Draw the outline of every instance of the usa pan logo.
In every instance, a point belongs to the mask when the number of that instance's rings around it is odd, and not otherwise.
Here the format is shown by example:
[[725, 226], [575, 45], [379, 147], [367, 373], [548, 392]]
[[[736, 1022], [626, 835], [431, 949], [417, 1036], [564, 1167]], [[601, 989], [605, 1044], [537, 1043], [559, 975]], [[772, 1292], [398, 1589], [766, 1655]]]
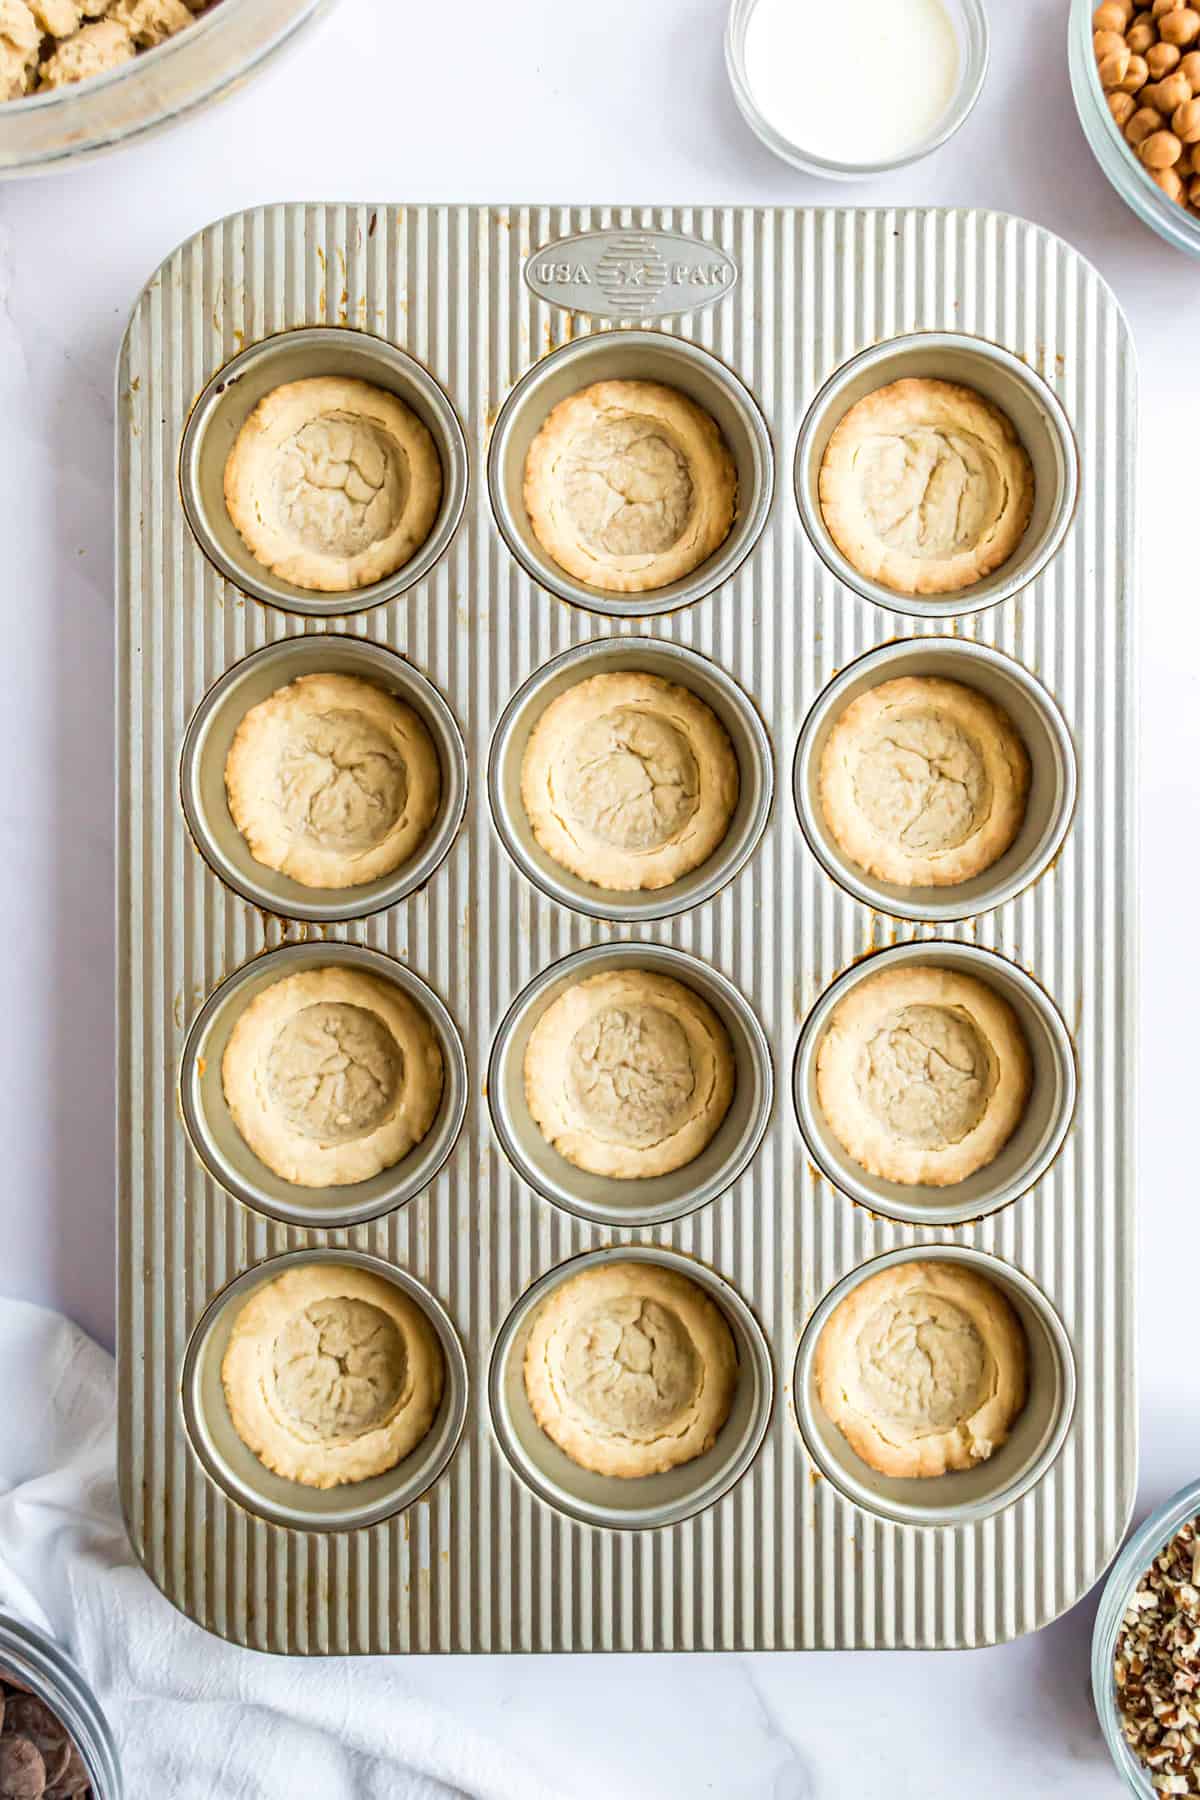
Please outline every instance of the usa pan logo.
[[687, 236], [665, 232], [626, 230], [590, 232], [551, 242], [533, 253], [525, 267], [527, 285], [542, 299], [564, 309], [612, 319], [644, 320], [691, 311], [718, 301], [735, 286], [738, 270], [732, 258], [715, 246]]

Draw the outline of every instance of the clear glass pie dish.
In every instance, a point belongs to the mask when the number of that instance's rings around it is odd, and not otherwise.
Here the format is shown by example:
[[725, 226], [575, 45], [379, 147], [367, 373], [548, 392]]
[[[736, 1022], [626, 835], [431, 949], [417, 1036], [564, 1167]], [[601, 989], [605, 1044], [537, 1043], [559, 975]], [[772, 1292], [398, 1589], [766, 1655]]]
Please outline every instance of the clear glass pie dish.
[[1118, 1636], [1129, 1603], [1149, 1565], [1186, 1522], [1200, 1517], [1200, 1479], [1184, 1488], [1148, 1517], [1128, 1541], [1113, 1564], [1104, 1587], [1093, 1630], [1091, 1668], [1093, 1698], [1105, 1742], [1128, 1791], [1142, 1800], [1161, 1800], [1161, 1793], [1153, 1787], [1150, 1775], [1124, 1739], [1113, 1666]]
[[221, 0], [208, 12], [164, 44], [88, 82], [0, 104], [0, 178], [56, 170], [157, 129], [215, 99], [252, 74], [293, 39], [311, 19], [334, 4], [334, 0]]

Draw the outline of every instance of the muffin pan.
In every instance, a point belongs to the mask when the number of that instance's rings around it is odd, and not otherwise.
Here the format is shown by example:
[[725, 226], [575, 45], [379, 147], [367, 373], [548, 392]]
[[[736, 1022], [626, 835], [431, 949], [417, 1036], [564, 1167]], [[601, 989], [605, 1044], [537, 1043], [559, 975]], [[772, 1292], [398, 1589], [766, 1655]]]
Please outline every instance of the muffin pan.
[[[1036, 226], [979, 212], [399, 208], [383, 205], [267, 207], [214, 225], [172, 255], [138, 300], [121, 357], [118, 420], [119, 723], [120, 1477], [132, 1541], [155, 1581], [190, 1616], [229, 1639], [279, 1653], [921, 1646], [992, 1643], [1045, 1624], [1088, 1587], [1119, 1539], [1134, 1488], [1129, 1048], [1133, 1030], [1132, 357], [1120, 312], [1091, 268]], [[424, 1304], [448, 1352], [448, 1394], [428, 1445], [365, 1488], [312, 1495], [273, 1479], [233, 1437], [219, 1382], [220, 1350], [238, 1298], [293, 1257], [366, 1260]], [[1035, 1056], [1034, 1096], [1010, 1147], [957, 1191], [873, 1183], [832, 1142], [812, 1101], [811, 1062], [836, 995], [890, 958], [965, 964], [1014, 1000]], [[434, 1021], [446, 1058], [447, 1088], [432, 1132], [401, 1164], [357, 1188], [306, 1192], [272, 1178], [240, 1141], [223, 1099], [220, 1055], [238, 1008], [276, 976], [346, 958], [399, 981]], [[1031, 1400], [1009, 1443], [980, 1469], [929, 1483], [880, 1482], [812, 1405], [808, 1371], [816, 1332], [845, 1287], [896, 1254], [973, 1259], [1013, 1295], [1034, 1352]], [[868, 589], [824, 539], [813, 487], [823, 445], [843, 410], [871, 388], [911, 372], [970, 381], [1006, 409], [1030, 450], [1039, 486], [1033, 520], [1013, 564], [964, 594], [924, 603]], [[742, 797], [725, 843], [671, 890], [611, 895], [559, 871], [532, 840], [518, 794], [523, 744], [545, 704], [576, 680], [626, 666], [691, 686], [721, 717], [739, 759]], [[333, 370], [395, 387], [434, 431], [445, 474], [442, 514], [428, 543], [390, 583], [342, 597], [289, 591], [253, 565], [222, 509], [223, 460], [243, 417], [277, 383]], [[667, 1475], [630, 1483], [585, 1475], [536, 1429], [524, 1393], [520, 1351], [537, 1304], [583, 1258], [675, 1261], [711, 1291], [735, 1331], [741, 1376], [734, 1413], [711, 1453]], [[254, 866], [227, 813], [223, 757], [245, 710], [297, 674], [321, 668], [363, 673], [418, 708], [443, 762], [443, 812], [413, 864], [359, 890], [316, 895]], [[523, 455], [553, 403], [595, 379], [620, 375], [672, 382], [714, 414], [739, 464], [739, 514], [728, 542], [685, 583], [619, 598], [571, 583], [541, 553], [523, 512]], [[815, 771], [832, 721], [858, 691], [901, 672], [950, 674], [1002, 702], [1030, 748], [1034, 781], [1024, 828], [1000, 862], [960, 890], [893, 889], [848, 865], [822, 825]], [[521, 1059], [531, 1024], [564, 982], [614, 963], [658, 968], [697, 988], [726, 1020], [738, 1059], [731, 1114], [694, 1165], [653, 1181], [599, 1181], [553, 1153], [528, 1116]]]

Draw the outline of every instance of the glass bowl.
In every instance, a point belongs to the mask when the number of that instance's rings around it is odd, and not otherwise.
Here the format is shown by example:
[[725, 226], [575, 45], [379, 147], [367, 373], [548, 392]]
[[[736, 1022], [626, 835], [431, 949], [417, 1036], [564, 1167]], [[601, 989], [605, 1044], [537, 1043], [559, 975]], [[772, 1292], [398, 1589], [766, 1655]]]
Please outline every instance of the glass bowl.
[[296, 35], [303, 25], [333, 4], [333, 0], [220, 0], [213, 10], [157, 48], [92, 81], [0, 104], [0, 177], [51, 171], [91, 156], [167, 124], [214, 99], [257, 70]]
[[53, 1711], [72, 1738], [90, 1776], [94, 1800], [122, 1800], [124, 1791], [115, 1740], [95, 1695], [58, 1644], [48, 1634], [22, 1620], [6, 1608], [0, 1606], [0, 1675], [10, 1674]]
[[1113, 1667], [1117, 1637], [1128, 1603], [1147, 1567], [1186, 1521], [1200, 1517], [1200, 1480], [1184, 1488], [1151, 1515], [1131, 1537], [1113, 1565], [1104, 1588], [1093, 1631], [1091, 1669], [1093, 1697], [1102, 1732], [1115, 1765], [1129, 1792], [1143, 1800], [1163, 1800], [1124, 1739], [1117, 1703]]
[[958, 39], [960, 55], [959, 82], [953, 98], [932, 132], [922, 141], [895, 157], [878, 161], [844, 162], [823, 158], [786, 138], [761, 112], [747, 77], [745, 58], [746, 27], [759, 0], [732, 0], [725, 36], [725, 56], [728, 75], [739, 111], [763, 143], [779, 157], [809, 174], [842, 181], [865, 180], [908, 166], [933, 152], [955, 134], [968, 117], [981, 93], [988, 66], [990, 50], [989, 26], [983, 0], [946, 0], [946, 7]]
[[1131, 150], [1110, 113], [1096, 69], [1092, 43], [1092, 17], [1097, 0], [1072, 0], [1069, 27], [1069, 57], [1070, 79], [1078, 115], [1091, 150], [1111, 185], [1137, 217], [1174, 246], [1200, 257], [1200, 219], [1169, 198], [1158, 187]]

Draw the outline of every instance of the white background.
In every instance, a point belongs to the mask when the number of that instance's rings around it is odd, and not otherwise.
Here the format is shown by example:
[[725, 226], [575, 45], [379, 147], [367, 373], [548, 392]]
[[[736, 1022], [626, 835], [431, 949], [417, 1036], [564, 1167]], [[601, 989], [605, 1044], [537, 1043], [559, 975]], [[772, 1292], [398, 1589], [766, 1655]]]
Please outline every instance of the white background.
[[[875, 184], [832, 190], [778, 164], [741, 123], [727, 88], [721, 50], [726, 0], [433, 0], [342, 0], [340, 8], [244, 93], [170, 133], [68, 175], [0, 189], [0, 1139], [4, 1151], [0, 1290], [57, 1305], [110, 1345], [113, 1332], [112, 380], [120, 333], [141, 283], [178, 240], [231, 209], [281, 199], [973, 204], [1025, 214], [1067, 237], [1098, 265], [1130, 315], [1142, 368], [1142, 1019], [1140, 1063], [1129, 1045], [1129, 1082], [1140, 1086], [1141, 1511], [1200, 1473], [1193, 1170], [1195, 962], [1187, 886], [1198, 874], [1200, 471], [1200, 266], [1163, 246], [1124, 209], [1091, 160], [1073, 112], [1066, 70], [1066, 0], [994, 0], [992, 69], [978, 111], [953, 143], [923, 166]], [[977, 1654], [416, 1661], [396, 1665], [396, 1679], [458, 1706], [579, 1794], [623, 1800], [718, 1794], [722, 1800], [947, 1799], [969, 1793], [1075, 1800], [1118, 1793], [1086, 1700], [1090, 1604], [1030, 1641]], [[855, 77], [838, 43], [839, 0], [830, 0], [809, 76], [839, 84], [853, 114]]]

